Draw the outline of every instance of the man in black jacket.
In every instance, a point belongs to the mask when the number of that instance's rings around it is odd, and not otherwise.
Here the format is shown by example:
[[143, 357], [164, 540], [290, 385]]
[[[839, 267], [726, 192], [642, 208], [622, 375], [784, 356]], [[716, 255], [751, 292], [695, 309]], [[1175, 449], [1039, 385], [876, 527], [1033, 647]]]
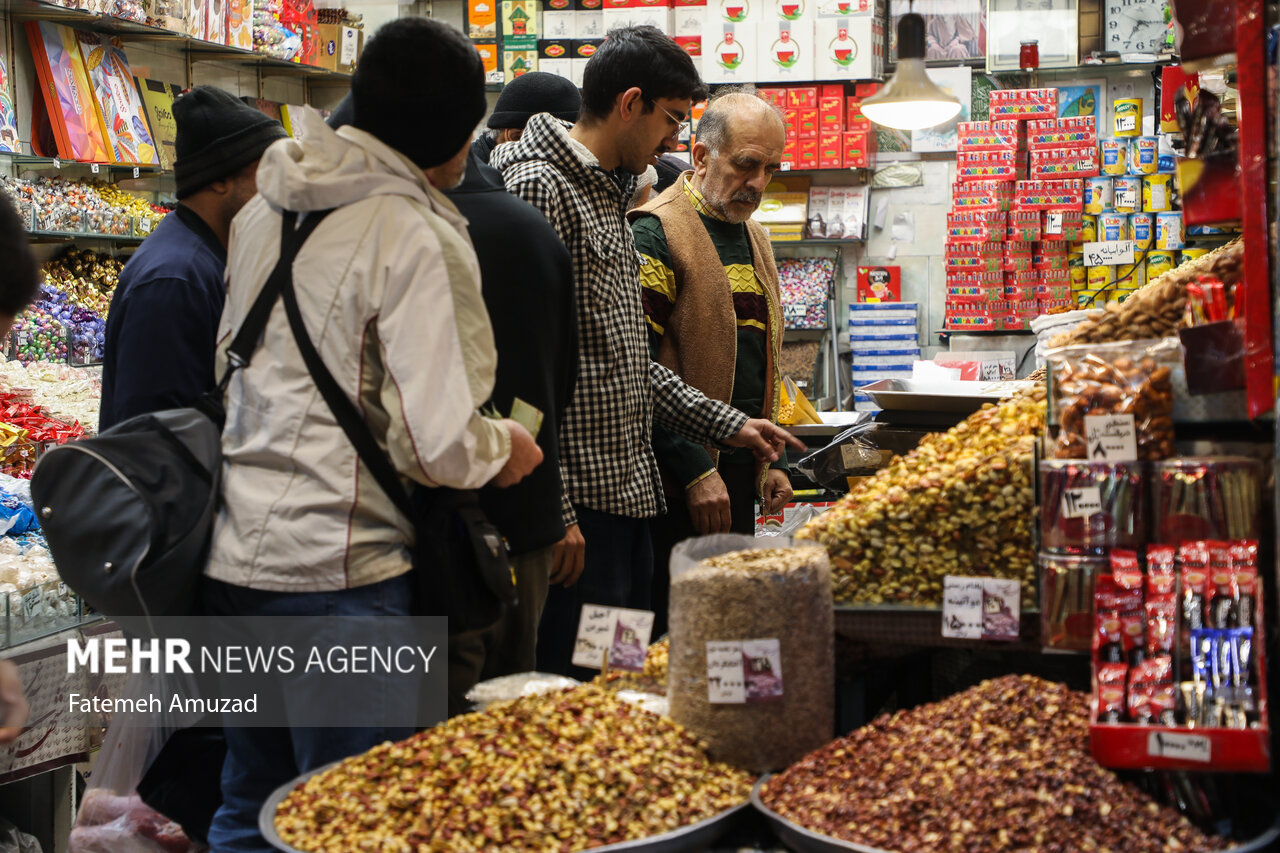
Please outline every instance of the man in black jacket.
[[[449, 643], [449, 714], [466, 711], [465, 693], [480, 680], [534, 669], [538, 625], [550, 583], [573, 582], [574, 577], [552, 575], [553, 546], [566, 535], [560, 507], [559, 427], [576, 383], [578, 362], [577, 326], [570, 255], [554, 230], [536, 209], [507, 192], [500, 173], [484, 164], [473, 148], [462, 185], [445, 193], [469, 222], [469, 233], [480, 261], [482, 288], [499, 356], [491, 405], [504, 415], [512, 414], [516, 399], [538, 410], [544, 417], [535, 437], [545, 457], [542, 465], [517, 485], [502, 489], [488, 487], [481, 490], [482, 507], [507, 540], [516, 577], [519, 600], [491, 630], [453, 635]], [[335, 128], [351, 122], [351, 105], [349, 96], [335, 109], [328, 122]]]
[[469, 232], [480, 262], [482, 286], [499, 356], [492, 405], [504, 416], [512, 413], [516, 398], [536, 408], [545, 416], [536, 437], [545, 462], [519, 484], [505, 489], [487, 487], [480, 492], [483, 508], [508, 541], [520, 599], [490, 631], [453, 635], [449, 643], [450, 714], [466, 711], [465, 694], [477, 681], [534, 669], [538, 626], [550, 583], [570, 580], [552, 576], [554, 547], [566, 534], [560, 510], [559, 426], [576, 384], [578, 360], [577, 330], [571, 257], [553, 228], [535, 208], [506, 191], [500, 172], [482, 163], [473, 151], [463, 184], [446, 194], [469, 222]]
[[580, 90], [570, 81], [554, 74], [534, 71], [517, 77], [504, 87], [486, 124], [487, 129], [478, 135], [472, 145], [471, 151], [483, 164], [488, 165], [490, 156], [497, 145], [519, 140], [531, 116], [547, 111], [560, 120], [576, 122], [581, 106]]

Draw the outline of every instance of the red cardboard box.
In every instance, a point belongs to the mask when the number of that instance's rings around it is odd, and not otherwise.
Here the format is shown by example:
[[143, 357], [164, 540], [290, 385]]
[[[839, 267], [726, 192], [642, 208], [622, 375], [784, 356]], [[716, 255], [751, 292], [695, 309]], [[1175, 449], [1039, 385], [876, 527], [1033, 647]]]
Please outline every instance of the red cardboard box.
[[787, 88], [761, 88], [757, 90], [760, 97], [767, 102], [784, 109], [787, 107]]
[[802, 108], [799, 112], [799, 138], [802, 140], [817, 140], [820, 134], [819, 110], [815, 108]]
[[788, 141], [799, 139], [800, 133], [800, 110], [795, 108], [788, 108], [783, 111], [784, 123], [786, 130], [786, 137]]
[[802, 109], [817, 109], [819, 105], [819, 87], [789, 87], [788, 92], [788, 107]]
[[858, 302], [901, 302], [901, 293], [900, 266], [859, 266], [857, 270], [857, 285], [856, 290]]
[[820, 99], [835, 98], [843, 99], [844, 95], [844, 84], [840, 83], [825, 83], [820, 86]]
[[867, 98], [876, 93], [879, 89], [881, 84], [878, 82], [859, 82], [855, 84], [855, 95], [859, 98]]
[[864, 118], [861, 111], [862, 99], [855, 97], [849, 97], [845, 99], [846, 123], [846, 129], [852, 128], [859, 118]]
[[784, 148], [782, 159], [783, 164], [789, 164], [791, 168], [799, 168], [799, 161], [800, 157], [798, 140], [793, 139], [789, 139]]
[[820, 100], [819, 114], [820, 132], [825, 133], [840, 133], [844, 131], [845, 127], [844, 103], [842, 98], [824, 98]]
[[846, 132], [842, 135], [843, 143], [843, 168], [871, 168], [874, 153], [874, 134], [863, 132]]
[[798, 168], [805, 169], [813, 169], [818, 168], [819, 154], [819, 143], [816, 138], [803, 140], [799, 141], [799, 159]]
[[702, 56], [702, 36], [674, 36], [674, 41], [683, 48], [691, 57], [698, 58]]
[[843, 167], [844, 153], [842, 146], [841, 133], [823, 133], [819, 140], [819, 168], [828, 169], [838, 169]]

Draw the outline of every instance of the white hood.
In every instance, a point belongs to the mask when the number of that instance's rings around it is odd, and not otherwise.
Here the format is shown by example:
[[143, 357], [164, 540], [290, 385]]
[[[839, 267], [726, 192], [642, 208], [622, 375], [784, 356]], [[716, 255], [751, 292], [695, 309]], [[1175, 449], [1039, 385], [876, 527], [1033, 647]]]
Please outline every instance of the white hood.
[[377, 195], [400, 195], [437, 209], [444, 198], [433, 191], [423, 172], [409, 159], [368, 133], [347, 124], [335, 133], [313, 109], [300, 110], [301, 137], [304, 141], [289, 139], [276, 142], [263, 154], [257, 174], [258, 191], [274, 208], [300, 212], [335, 208]]

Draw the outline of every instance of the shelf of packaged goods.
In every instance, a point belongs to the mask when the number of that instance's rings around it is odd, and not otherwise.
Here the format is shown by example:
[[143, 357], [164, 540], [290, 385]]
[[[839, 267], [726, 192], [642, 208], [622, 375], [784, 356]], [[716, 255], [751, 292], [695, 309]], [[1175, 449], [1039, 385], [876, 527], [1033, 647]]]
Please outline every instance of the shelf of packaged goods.
[[306, 77], [310, 83], [331, 83], [336, 85], [350, 82], [351, 74], [265, 56], [257, 52], [204, 41], [178, 32], [134, 21], [33, 0], [0, 0], [0, 9], [18, 21], [47, 21], [118, 36], [129, 40], [171, 43], [181, 47], [197, 61], [229, 62], [256, 67], [263, 73]]
[[864, 182], [869, 181], [872, 170], [863, 167], [841, 168], [824, 168], [806, 169], [786, 168], [784, 163], [784, 167], [775, 173], [774, 177], [784, 177], [790, 175], [834, 175], [838, 174], [851, 175], [860, 179]]
[[831, 239], [808, 238], [799, 240], [775, 240], [770, 242], [774, 248], [787, 247], [822, 247], [862, 245], [866, 241], [859, 239]]
[[107, 241], [124, 245], [141, 243], [146, 237], [140, 236], [127, 236], [111, 235], [83, 232], [68, 232], [33, 230], [27, 232], [31, 243], [48, 243], [69, 242], [85, 240]]
[[952, 647], [1012, 651], [1041, 651], [1041, 620], [1038, 610], [1023, 610], [1021, 616], [1021, 628], [1019, 640], [1013, 642], [957, 639], [942, 636], [942, 612], [940, 608], [899, 605], [845, 605], [837, 604], [835, 608], [835, 631], [838, 636], [850, 641], [872, 645], [885, 645], [915, 647]]
[[81, 170], [105, 180], [120, 180], [133, 179], [136, 170], [138, 179], [161, 177], [171, 177], [173, 173], [158, 166], [111, 163], [92, 163], [29, 155], [0, 152], [0, 162], [7, 162], [24, 171], [44, 171]]

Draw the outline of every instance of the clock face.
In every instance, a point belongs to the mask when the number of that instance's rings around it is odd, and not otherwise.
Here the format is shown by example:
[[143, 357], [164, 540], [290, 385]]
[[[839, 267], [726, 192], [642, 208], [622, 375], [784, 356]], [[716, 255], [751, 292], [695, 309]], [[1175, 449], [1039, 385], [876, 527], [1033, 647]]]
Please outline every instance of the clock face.
[[1165, 15], [1168, 0], [1105, 0], [1105, 46], [1107, 50], [1123, 53], [1158, 53], [1163, 46], [1167, 27]]

